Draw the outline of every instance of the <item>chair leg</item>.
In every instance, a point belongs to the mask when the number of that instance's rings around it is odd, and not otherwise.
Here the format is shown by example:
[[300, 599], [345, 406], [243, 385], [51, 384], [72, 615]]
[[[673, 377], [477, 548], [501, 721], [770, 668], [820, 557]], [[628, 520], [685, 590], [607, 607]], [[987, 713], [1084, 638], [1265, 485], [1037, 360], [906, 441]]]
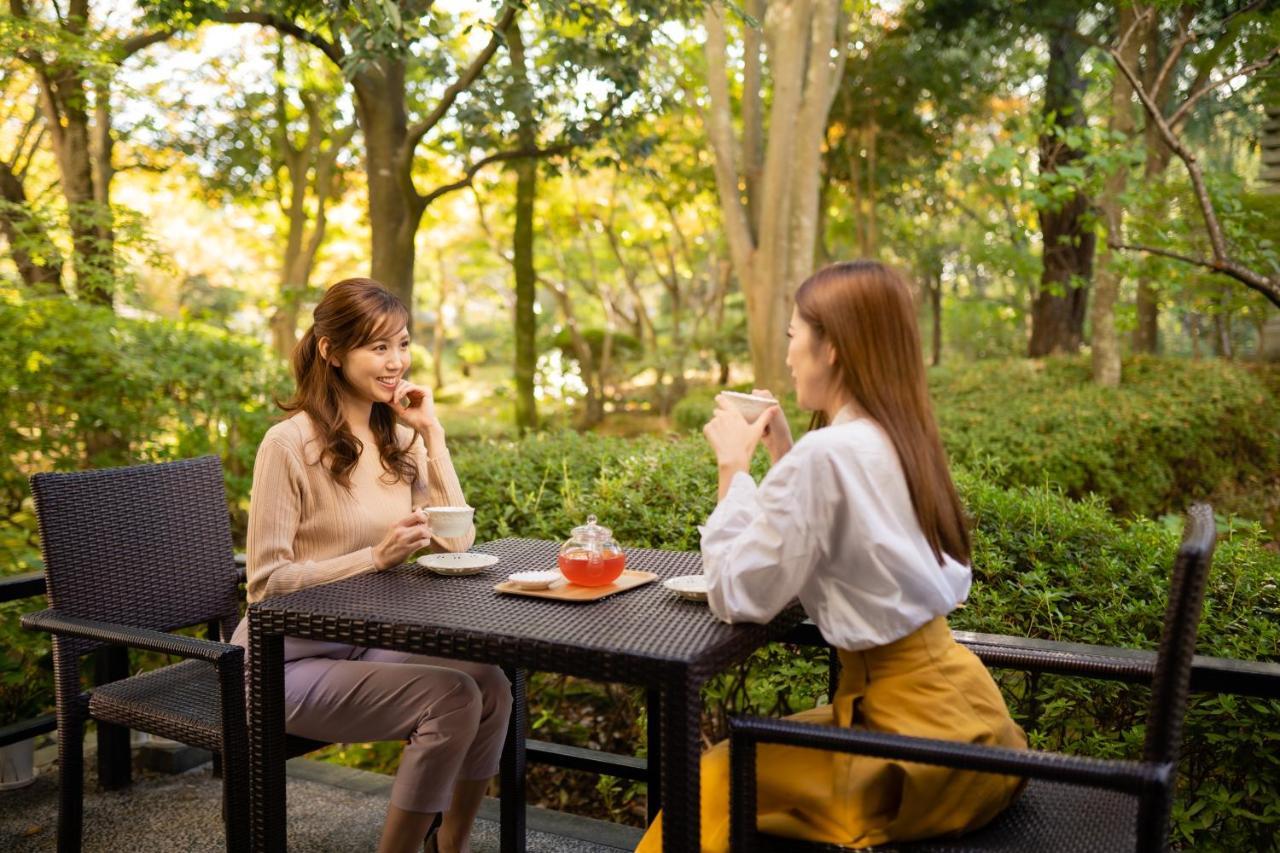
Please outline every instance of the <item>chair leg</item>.
[[82, 841], [84, 769], [83, 750], [83, 721], [75, 711], [67, 712], [60, 708], [57, 715], [59, 778], [59, 804], [57, 834], [57, 853], [79, 853]]
[[[132, 782], [132, 755], [129, 728], [99, 721], [97, 727], [97, 759], [99, 784], [103, 790], [118, 790], [129, 787]], [[93, 654], [95, 684], [101, 685], [127, 677], [129, 673], [128, 651], [123, 647], [112, 646], [99, 649]]]

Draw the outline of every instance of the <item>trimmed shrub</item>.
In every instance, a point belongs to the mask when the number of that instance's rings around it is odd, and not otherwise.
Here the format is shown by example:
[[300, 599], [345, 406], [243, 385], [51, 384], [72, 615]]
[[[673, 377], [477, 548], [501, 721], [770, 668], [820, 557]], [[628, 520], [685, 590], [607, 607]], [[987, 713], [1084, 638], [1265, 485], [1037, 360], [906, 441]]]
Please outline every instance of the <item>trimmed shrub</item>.
[[[1275, 534], [1280, 508], [1280, 429], [1280, 371], [1258, 367], [1245, 368], [1223, 361], [1136, 357], [1125, 362], [1123, 386], [1111, 390], [1092, 385], [1087, 359], [1073, 358], [993, 360], [931, 370], [929, 380], [944, 443], [953, 463], [983, 471], [991, 481], [1012, 486], [1053, 486], [1074, 499], [1099, 494], [1117, 514], [1158, 516], [1182, 511], [1191, 501], [1212, 496], [1218, 509], [1267, 523]], [[685, 431], [701, 430], [714, 407], [715, 388], [693, 390], [672, 413], [676, 426]], [[806, 427], [809, 419], [789, 401], [784, 404], [796, 435]]]
[[1142, 357], [1125, 361], [1123, 386], [1111, 390], [1090, 384], [1088, 361], [1080, 358], [986, 362], [931, 373], [931, 385], [947, 450], [956, 464], [985, 469], [994, 480], [1009, 485], [1054, 485], [1073, 498], [1098, 493], [1116, 513], [1152, 515], [1180, 512], [1191, 501], [1212, 495], [1216, 490], [1257, 486], [1280, 470], [1280, 402], [1256, 373], [1219, 360], [1198, 361]]
[[124, 318], [104, 308], [61, 298], [27, 300], [0, 289], [0, 324], [10, 331], [0, 338], [0, 380], [6, 392], [0, 399], [0, 452], [11, 461], [0, 473], [0, 541], [11, 556], [7, 572], [39, 568], [26, 478], [37, 471], [98, 468], [190, 457], [213, 452], [222, 455], [236, 536], [242, 541], [255, 449], [276, 413], [272, 398], [287, 390], [283, 368], [260, 344], [200, 324]]

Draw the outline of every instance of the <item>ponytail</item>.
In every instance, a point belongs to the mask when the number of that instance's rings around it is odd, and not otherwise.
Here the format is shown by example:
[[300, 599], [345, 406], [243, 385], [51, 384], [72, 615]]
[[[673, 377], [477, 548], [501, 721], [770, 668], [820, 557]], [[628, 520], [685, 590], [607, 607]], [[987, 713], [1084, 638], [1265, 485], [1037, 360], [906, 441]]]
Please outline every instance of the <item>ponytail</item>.
[[318, 340], [313, 326], [306, 331], [295, 347], [292, 354], [292, 365], [295, 381], [300, 386], [304, 383], [304, 379], [310, 372], [319, 356], [318, 347]]

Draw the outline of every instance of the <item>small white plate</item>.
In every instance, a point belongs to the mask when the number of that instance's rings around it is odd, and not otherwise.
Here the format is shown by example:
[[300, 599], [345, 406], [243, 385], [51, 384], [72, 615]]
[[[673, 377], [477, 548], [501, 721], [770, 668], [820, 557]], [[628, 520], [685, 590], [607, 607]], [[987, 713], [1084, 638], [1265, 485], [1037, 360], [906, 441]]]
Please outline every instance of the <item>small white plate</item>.
[[664, 581], [663, 586], [682, 598], [693, 601], [707, 601], [708, 595], [706, 579], [704, 575], [677, 576]]
[[449, 576], [463, 576], [476, 574], [499, 562], [499, 558], [494, 555], [470, 552], [452, 552], [423, 555], [417, 559], [418, 564], [438, 574]]
[[562, 579], [561, 573], [557, 570], [547, 570], [543, 571], [523, 571], [514, 573], [508, 576], [508, 581], [523, 590], [539, 590], [548, 588], [553, 584]]

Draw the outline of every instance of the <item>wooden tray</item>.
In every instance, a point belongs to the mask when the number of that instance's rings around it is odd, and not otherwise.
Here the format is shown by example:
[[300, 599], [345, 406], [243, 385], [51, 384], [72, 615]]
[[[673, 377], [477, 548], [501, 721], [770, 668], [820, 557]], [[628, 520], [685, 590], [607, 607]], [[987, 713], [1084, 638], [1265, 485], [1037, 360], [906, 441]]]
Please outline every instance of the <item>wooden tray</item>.
[[571, 584], [561, 579], [548, 588], [533, 590], [521, 589], [510, 581], [505, 581], [494, 586], [496, 592], [573, 602], [585, 602], [599, 600], [608, 596], [650, 583], [657, 579], [658, 575], [652, 572], [633, 570], [624, 570], [621, 576], [615, 581], [608, 585], [592, 587]]

